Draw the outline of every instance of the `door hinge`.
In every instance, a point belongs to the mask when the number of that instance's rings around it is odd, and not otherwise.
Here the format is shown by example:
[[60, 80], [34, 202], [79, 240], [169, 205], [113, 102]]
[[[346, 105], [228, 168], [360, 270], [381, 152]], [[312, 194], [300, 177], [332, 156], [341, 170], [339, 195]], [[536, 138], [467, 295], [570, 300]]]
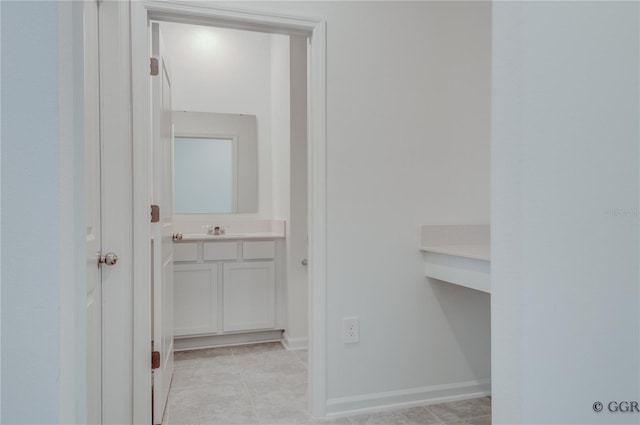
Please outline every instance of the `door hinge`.
[[158, 205], [151, 205], [151, 223], [156, 223], [160, 221], [160, 209]]
[[152, 370], [160, 368], [160, 366], [161, 356], [159, 351], [153, 351], [151, 356]]
[[150, 60], [150, 74], [151, 76], [155, 76], [159, 75], [159, 63], [158, 58], [151, 57]]

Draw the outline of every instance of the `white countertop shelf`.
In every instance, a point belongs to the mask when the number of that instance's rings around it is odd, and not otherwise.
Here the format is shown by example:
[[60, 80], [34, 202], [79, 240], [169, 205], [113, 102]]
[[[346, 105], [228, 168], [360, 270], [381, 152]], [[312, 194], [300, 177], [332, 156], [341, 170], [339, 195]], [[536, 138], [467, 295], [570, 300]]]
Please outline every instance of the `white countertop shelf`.
[[426, 225], [420, 227], [420, 250], [424, 253], [425, 263], [425, 276], [484, 292], [490, 293], [490, 233], [488, 225]]
[[462, 244], [460, 245], [424, 245], [420, 247], [420, 250], [468, 258], [481, 260], [490, 261], [490, 244]]

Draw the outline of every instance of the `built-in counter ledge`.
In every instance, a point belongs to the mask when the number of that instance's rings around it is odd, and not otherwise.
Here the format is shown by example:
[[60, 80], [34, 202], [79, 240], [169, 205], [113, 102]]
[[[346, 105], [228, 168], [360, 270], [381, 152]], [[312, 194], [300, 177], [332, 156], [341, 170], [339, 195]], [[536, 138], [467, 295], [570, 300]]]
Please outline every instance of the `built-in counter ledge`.
[[424, 253], [425, 263], [425, 276], [432, 278], [489, 293], [490, 289], [490, 225], [422, 225], [420, 229], [420, 250]]
[[197, 234], [182, 234], [182, 239], [173, 241], [178, 243], [192, 241], [205, 241], [228, 240], [246, 240], [281, 239], [285, 238], [285, 235], [281, 233], [269, 232], [252, 232], [250, 233], [233, 233], [217, 235]]

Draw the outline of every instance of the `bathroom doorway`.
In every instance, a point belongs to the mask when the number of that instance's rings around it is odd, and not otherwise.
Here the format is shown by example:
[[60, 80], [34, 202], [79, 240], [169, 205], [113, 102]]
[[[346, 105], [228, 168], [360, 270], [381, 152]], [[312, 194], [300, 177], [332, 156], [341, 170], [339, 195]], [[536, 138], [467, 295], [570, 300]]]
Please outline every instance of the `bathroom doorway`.
[[[198, 24], [209, 26], [289, 35], [302, 38], [309, 50], [307, 58], [308, 70], [306, 88], [308, 112], [305, 122], [306, 131], [298, 129], [306, 134], [308, 177], [308, 241], [309, 253], [308, 257], [309, 295], [308, 307], [310, 312], [309, 335], [309, 405], [312, 416], [324, 416], [326, 398], [325, 319], [325, 197], [325, 29], [324, 22], [266, 15], [258, 13], [225, 10], [203, 5], [183, 4], [179, 2], [145, 3], [131, 2], [132, 77], [133, 111], [134, 166], [134, 193], [144, 193], [148, 191], [146, 179], [149, 167], [142, 155], [136, 155], [136, 149], [143, 154], [146, 148], [136, 144], [134, 140], [148, 140], [149, 105], [148, 76], [142, 69], [148, 70], [149, 32], [149, 21]], [[134, 422], [150, 422], [149, 412], [144, 407], [150, 398], [149, 373], [137, 364], [135, 359], [144, 357], [150, 346], [136, 339], [134, 343], [133, 391], [134, 405]], [[141, 308], [142, 314], [134, 314], [134, 334], [143, 335], [150, 326], [148, 317]], [[134, 293], [134, 303], [148, 303], [149, 294], [141, 290]], [[136, 262], [136, 267], [148, 267], [144, 260], [144, 244], [136, 241], [141, 262]], [[144, 221], [138, 221], [138, 226], [145, 226]]]
[[[201, 351], [207, 348], [277, 340], [288, 350], [306, 350], [308, 341], [307, 216], [307, 38], [303, 37], [155, 20], [152, 24], [152, 40], [160, 39], [161, 52], [154, 46], [152, 56], [162, 62], [159, 73], [170, 72], [172, 121], [168, 123], [168, 115], [154, 116], [153, 129], [173, 124], [174, 137], [173, 148], [173, 182], [154, 171], [153, 185], [171, 186], [176, 204], [163, 210], [172, 212], [173, 231], [190, 241], [177, 242], [176, 249], [195, 246], [192, 235], [204, 234], [203, 228], [217, 227], [230, 238], [237, 234], [245, 235], [239, 246], [233, 239], [219, 243], [209, 241], [197, 250], [227, 247], [247, 249], [251, 244], [268, 243], [255, 241], [266, 222], [274, 233], [282, 232], [282, 239], [273, 240], [276, 256], [261, 263], [217, 261], [210, 257], [181, 258], [174, 266], [173, 307], [176, 359], [175, 380], [171, 388], [171, 401], [188, 397], [199, 398], [191, 386], [206, 387], [221, 395], [220, 383], [233, 369], [230, 365], [220, 374], [210, 374], [208, 383], [202, 373], [199, 380], [188, 379], [195, 365], [192, 358], [218, 357], [227, 350]], [[299, 364], [306, 371], [307, 360], [296, 354], [268, 350], [275, 365], [284, 360], [283, 365]], [[159, 423], [169, 391], [154, 391], [154, 423]], [[174, 402], [167, 406], [173, 409], [173, 422], [205, 420], [192, 412], [176, 413], [180, 406]], [[233, 280], [232, 267], [236, 277], [248, 272], [253, 276], [245, 283]], [[154, 370], [154, 386], [170, 377]], [[309, 379], [297, 376], [292, 381], [295, 387], [305, 386]], [[236, 355], [237, 361], [252, 359], [261, 348], [255, 347], [250, 356]], [[234, 403], [241, 403], [249, 395], [235, 391]], [[254, 295], [242, 295], [237, 285], [246, 285]], [[251, 376], [245, 376], [247, 389], [252, 385]], [[153, 88], [160, 76], [151, 76]], [[288, 374], [283, 366], [282, 378]], [[244, 375], [251, 367], [241, 369]]]

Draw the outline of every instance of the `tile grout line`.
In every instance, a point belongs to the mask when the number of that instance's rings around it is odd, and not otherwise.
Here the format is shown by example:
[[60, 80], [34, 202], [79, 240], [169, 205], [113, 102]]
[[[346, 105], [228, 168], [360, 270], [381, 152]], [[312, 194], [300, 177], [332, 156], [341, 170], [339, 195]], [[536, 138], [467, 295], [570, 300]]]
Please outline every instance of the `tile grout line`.
[[420, 406], [423, 408], [437, 420], [439, 424], [444, 425], [446, 425], [444, 421], [437, 415], [430, 410], [426, 405], [422, 405], [424, 406]]
[[[249, 400], [251, 406], [251, 410], [256, 419], [258, 424], [262, 423], [262, 421], [258, 414], [254, 404], [254, 400], [253, 399], [246, 383], [244, 375], [240, 371], [240, 379]], [[237, 368], [240, 370], [240, 367], [237, 356], [234, 349], [231, 348], [233, 358]]]
[[346, 416], [346, 418], [349, 423], [349, 424], [354, 425], [356, 425], [351, 419], [349, 416]]

